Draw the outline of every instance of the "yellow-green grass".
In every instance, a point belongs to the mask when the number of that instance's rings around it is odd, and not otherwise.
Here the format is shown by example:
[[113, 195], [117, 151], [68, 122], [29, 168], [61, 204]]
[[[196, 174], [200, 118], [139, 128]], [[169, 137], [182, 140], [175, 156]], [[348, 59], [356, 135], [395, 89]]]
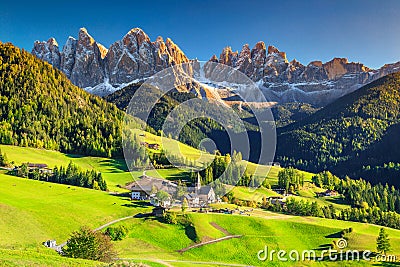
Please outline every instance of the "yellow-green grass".
[[146, 132], [139, 130], [133, 130], [137, 133], [142, 137], [145, 142], [158, 144], [160, 146], [160, 150], [150, 150], [151, 153], [159, 153], [161, 149], [165, 150], [169, 153], [173, 155], [177, 156], [191, 160], [196, 161], [201, 164], [213, 161], [214, 155], [202, 151], [198, 149], [182, 143], [173, 139], [168, 138], [159, 136]]
[[[350, 207], [345, 201], [342, 196], [325, 197], [321, 197], [317, 198], [315, 192], [321, 192], [326, 190], [313, 186], [310, 184], [308, 188], [305, 188], [298, 191], [299, 195], [295, 196], [289, 196], [298, 200], [302, 200], [312, 202], [316, 201], [318, 205], [322, 206], [326, 206], [333, 205], [337, 209], [341, 210]], [[232, 192], [236, 198], [243, 200], [250, 201], [254, 201], [260, 203], [262, 202], [264, 196], [268, 198], [272, 196], [282, 196], [270, 189], [267, 189], [262, 187], [254, 189], [246, 187], [240, 186], [232, 187], [234, 186], [226, 186], [227, 190]]]
[[66, 166], [71, 161], [83, 169], [94, 169], [97, 171], [101, 172], [108, 185], [108, 190], [119, 192], [126, 191], [122, 187], [127, 183], [132, 181], [140, 176], [143, 172], [128, 172], [126, 166], [124, 159], [111, 159], [99, 157], [84, 156], [62, 153], [57, 151], [53, 151], [41, 149], [23, 147], [4, 145], [0, 145], [0, 149], [6, 154], [9, 161], [13, 162], [17, 165], [28, 162], [33, 163], [42, 163], [46, 164], [51, 168], [58, 166]]
[[140, 207], [132, 208], [132, 204], [128, 198], [112, 195], [101, 191], [20, 178], [7, 175], [0, 173], [0, 234], [1, 232], [0, 245], [1, 248], [30, 248], [38, 246], [43, 242], [49, 239], [54, 239], [59, 243], [64, 242], [72, 232], [84, 225], [95, 228], [115, 219], [132, 215], [141, 212], [150, 211], [149, 207]]
[[34, 250], [12, 250], [0, 249], [0, 266], [13, 266], [17, 267], [22, 266], [49, 266], [47, 267], [61, 266], [108, 266], [105, 264], [97, 261], [93, 261], [80, 259], [73, 259], [65, 257], [62, 257], [54, 251], [44, 248], [39, 248], [39, 247]]
[[[115, 243], [120, 253], [120, 257], [131, 258], [177, 260], [198, 260], [206, 262], [222, 262], [260, 266], [266, 264], [257, 260], [257, 252], [267, 246], [271, 249], [279, 250], [283, 249], [288, 251], [295, 249], [300, 251], [313, 249], [320, 250], [322, 246], [331, 243], [339, 238], [339, 232], [346, 228], [352, 227], [354, 232], [348, 235], [349, 249], [368, 250], [376, 251], [376, 240], [380, 226], [350, 222], [332, 220], [319, 218], [290, 216], [260, 211], [251, 216], [218, 214], [190, 213], [198, 238], [203, 241], [221, 237], [225, 235], [212, 226], [211, 222], [218, 224], [232, 234], [243, 236], [238, 239], [232, 239], [192, 249], [181, 254], [176, 251], [195, 243], [186, 232], [183, 226], [163, 224], [157, 220], [145, 219], [136, 219], [122, 223], [130, 229], [128, 238]], [[368, 262], [334, 263], [302, 262], [296, 263], [292, 262], [282, 263], [275, 261], [272, 266], [347, 266], [369, 266]], [[391, 239], [394, 254], [399, 254], [400, 248], [400, 231], [392, 229], [386, 229]]]
[[255, 189], [250, 188], [241, 186], [231, 187], [231, 189], [228, 185], [227, 189], [231, 191], [235, 197], [243, 200], [261, 202], [264, 196], [268, 197], [275, 196], [280, 196], [279, 194], [270, 189], [267, 189], [262, 187]]
[[[144, 262], [164, 259], [213, 261], [254, 265], [260, 265], [255, 254], [267, 244], [272, 249], [313, 249], [337, 239], [334, 235], [343, 229], [353, 227], [353, 232], [349, 237], [349, 244], [351, 249], [375, 249], [375, 240], [379, 230], [379, 226], [318, 218], [290, 216], [257, 210], [251, 216], [212, 214], [188, 213], [191, 218], [197, 234], [197, 239], [193, 238], [192, 232], [179, 225], [168, 225], [152, 218], [134, 218], [120, 223], [129, 227], [129, 236], [122, 241], [115, 242], [120, 257], [140, 259]], [[48, 239], [55, 239], [59, 242], [65, 241], [71, 232], [84, 225], [94, 228], [114, 219], [142, 212], [148, 212], [151, 208], [139, 206], [125, 198], [110, 195], [104, 192], [19, 178], [0, 174], [0, 231], [2, 235], [0, 246], [5, 256], [0, 256], [7, 263], [39, 265], [75, 265], [73, 263], [58, 261], [60, 256], [42, 251], [41, 243]], [[222, 237], [224, 234], [212, 226], [210, 222], [214, 222], [233, 234], [244, 235], [239, 239], [234, 239], [193, 249], [181, 254], [175, 251], [193, 244], [197, 240], [206, 240]], [[394, 251], [400, 251], [400, 230], [387, 229]], [[180, 262], [178, 266], [191, 266]], [[24, 256], [19, 260], [18, 253]], [[4, 251], [15, 249], [17, 252]]]
[[185, 171], [177, 168], [170, 168], [166, 169], [155, 169], [146, 171], [146, 175], [153, 177], [171, 180], [184, 180], [189, 178], [188, 173], [185, 173]]
[[316, 197], [316, 193], [320, 193], [326, 190], [321, 188], [315, 186], [315, 185], [308, 183], [306, 183], [306, 187], [298, 191], [298, 196], [294, 196], [294, 198], [299, 200], [303, 199], [303, 200], [312, 202], [315, 201], [321, 206], [327, 206], [332, 205], [337, 209], [343, 209], [351, 207], [346, 202], [343, 196], [338, 196], [320, 197]]

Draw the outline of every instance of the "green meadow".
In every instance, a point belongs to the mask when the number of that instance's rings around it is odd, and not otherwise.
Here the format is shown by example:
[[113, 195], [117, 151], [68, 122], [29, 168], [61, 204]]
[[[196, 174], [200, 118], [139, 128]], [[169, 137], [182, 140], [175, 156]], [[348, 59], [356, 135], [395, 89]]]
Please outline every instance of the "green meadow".
[[[149, 260], [162, 259], [172, 261], [191, 261], [200, 260], [206, 262], [238, 264], [258, 266], [262, 265], [279, 266], [354, 266], [369, 266], [368, 262], [341, 262], [337, 263], [308, 261], [304, 262], [262, 262], [257, 259], [257, 252], [266, 246], [270, 249], [278, 250], [283, 249], [289, 251], [295, 249], [300, 251], [313, 249], [319, 252], [334, 241], [339, 239], [339, 232], [346, 228], [353, 227], [353, 232], [348, 237], [348, 249], [369, 250], [375, 251], [375, 241], [379, 230], [379, 226], [318, 218], [290, 216], [273, 213], [259, 211], [253, 216], [230, 215], [220, 214], [206, 214], [190, 213], [196, 233], [196, 238], [205, 241], [223, 237], [223, 233], [213, 227], [210, 223], [215, 223], [227, 230], [231, 234], [243, 236], [240, 238], [227, 240], [189, 250], [181, 254], [176, 251], [194, 243], [193, 237], [183, 226], [175, 225], [166, 225], [154, 219], [136, 219], [122, 223], [130, 229], [129, 237], [116, 243], [121, 257], [134, 259], [141, 258]], [[386, 229], [391, 238], [393, 251], [400, 251], [400, 230]]]
[[71, 161], [83, 169], [94, 169], [99, 172], [101, 172], [107, 183], [109, 190], [119, 192], [126, 191], [126, 190], [119, 188], [139, 177], [143, 172], [135, 172], [131, 173], [127, 171], [126, 165], [124, 159], [111, 159], [99, 157], [83, 156], [78, 155], [61, 153], [61, 152], [33, 148], [12, 146], [4, 145], [0, 145], [0, 149], [6, 154], [10, 162], [13, 162], [17, 165], [28, 162], [33, 163], [45, 163], [51, 168], [58, 166], [66, 166]]
[[[151, 266], [191, 266], [197, 261], [207, 262], [203, 266], [217, 266], [222, 263], [261, 266], [370, 266], [369, 262], [342, 262], [338, 263], [322, 262], [260, 262], [257, 258], [257, 252], [267, 246], [271, 249], [300, 250], [313, 249], [320, 250], [326, 245], [339, 238], [338, 233], [345, 228], [353, 227], [353, 231], [348, 237], [349, 249], [375, 250], [375, 242], [380, 226], [310, 217], [291, 216], [255, 209], [250, 216], [236, 215], [193, 213], [188, 211], [191, 221], [190, 228], [179, 225], [168, 225], [155, 218], [133, 218], [117, 223], [127, 226], [129, 230], [128, 237], [115, 243], [120, 258], [137, 263], [144, 263]], [[86, 225], [94, 229], [108, 222], [121, 218], [151, 211], [151, 207], [139, 202], [132, 202], [128, 197], [84, 188], [32, 180], [10, 176], [0, 171], [0, 234], [0, 266], [102, 266], [101, 262], [67, 259], [44, 247], [41, 243], [49, 239], [54, 239], [59, 243], [66, 241], [69, 235], [80, 227]], [[128, 173], [123, 161], [96, 157], [84, 157], [46, 150], [0, 145], [1, 150], [6, 153], [9, 160], [19, 164], [24, 162], [45, 163], [51, 167], [65, 165], [70, 161], [85, 169], [95, 169], [103, 174], [111, 191], [126, 192], [120, 187], [140, 176], [143, 172]], [[346, 207], [338, 197], [315, 199], [315, 193], [323, 190], [308, 183], [306, 187], [299, 192], [298, 198], [315, 200], [321, 205], [333, 204], [338, 208]], [[244, 187], [234, 187], [233, 191], [235, 196], [241, 199], [261, 201], [263, 196], [273, 196], [277, 194], [271, 190], [262, 188], [252, 191]], [[225, 233], [216, 228], [215, 223], [230, 233], [241, 237], [199, 247], [180, 253], [176, 251], [197, 243], [224, 237]], [[181, 179], [182, 171], [178, 169], [147, 170], [148, 175], [171, 179]], [[394, 255], [400, 251], [400, 230], [388, 229]], [[270, 169], [267, 178], [276, 183], [279, 167], [267, 167]], [[214, 207], [223, 207], [236, 208], [233, 204], [219, 204]], [[305, 172], [306, 181], [311, 180], [311, 174]], [[249, 166], [256, 169], [255, 164]]]
[[[373, 225], [331, 220], [319, 218], [289, 216], [260, 210], [256, 210], [250, 216], [234, 215], [189, 213], [192, 228], [188, 229], [180, 225], [169, 225], [152, 218], [133, 218], [119, 223], [127, 226], [129, 230], [128, 238], [114, 243], [121, 258], [131, 259], [135, 262], [145, 262], [154, 266], [191, 266], [190, 261], [220, 262], [259, 266], [266, 264], [258, 261], [256, 253], [266, 245], [272, 249], [319, 249], [324, 245], [338, 239], [337, 233], [346, 228], [352, 227], [354, 232], [349, 235], [349, 248], [375, 250], [375, 240], [380, 227]], [[71, 232], [84, 225], [94, 228], [118, 218], [149, 212], [150, 208], [137, 202], [132, 202], [127, 198], [113, 195], [100, 191], [37, 181], [0, 174], [1, 185], [0, 190], [0, 231], [2, 235], [0, 242], [0, 265], [9, 263], [26, 265], [35, 264], [39, 266], [91, 266], [94, 262], [65, 259], [40, 245], [46, 240], [55, 239], [60, 243], [65, 241]], [[210, 224], [215, 223], [232, 234], [243, 236], [238, 239], [232, 239], [192, 249], [181, 254], [176, 251], [198, 242], [222, 237], [226, 235]], [[391, 239], [393, 251], [400, 251], [400, 230], [387, 229]], [[296, 265], [317, 265], [342, 266], [341, 263], [334, 265], [326, 263], [303, 262]], [[290, 266], [294, 264], [274, 262], [273, 266]], [[361, 267], [367, 263], [357, 263]]]

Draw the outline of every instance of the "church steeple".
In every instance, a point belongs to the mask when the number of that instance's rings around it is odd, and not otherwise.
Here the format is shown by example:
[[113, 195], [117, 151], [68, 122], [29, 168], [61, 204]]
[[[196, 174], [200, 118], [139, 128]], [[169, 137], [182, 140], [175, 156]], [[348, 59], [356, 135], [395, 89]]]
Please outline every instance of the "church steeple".
[[199, 173], [197, 173], [197, 181], [195, 185], [195, 190], [197, 194], [198, 190], [199, 192], [201, 188], [201, 177]]

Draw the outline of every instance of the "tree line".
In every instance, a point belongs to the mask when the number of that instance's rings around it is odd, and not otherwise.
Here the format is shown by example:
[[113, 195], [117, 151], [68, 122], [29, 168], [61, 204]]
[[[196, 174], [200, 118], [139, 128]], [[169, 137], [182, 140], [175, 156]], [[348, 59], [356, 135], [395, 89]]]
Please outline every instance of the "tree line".
[[107, 184], [103, 177], [101, 173], [94, 170], [82, 170], [76, 165], [70, 162], [67, 167], [59, 166], [61, 167], [56, 167], [52, 170], [45, 170], [37, 168], [29, 169], [27, 162], [23, 164], [18, 168], [14, 169], [11, 174], [21, 177], [30, 179], [50, 182], [70, 185], [94, 189], [97, 190], [107, 191]]
[[312, 179], [313, 183], [320, 187], [337, 191], [344, 196], [346, 200], [352, 207], [361, 208], [372, 208], [376, 207], [385, 212], [395, 212], [400, 213], [400, 191], [393, 186], [389, 187], [388, 183], [384, 185], [380, 184], [374, 185], [362, 179], [354, 180], [347, 177], [346, 179], [341, 179], [334, 175], [328, 171], [325, 171], [313, 176]]

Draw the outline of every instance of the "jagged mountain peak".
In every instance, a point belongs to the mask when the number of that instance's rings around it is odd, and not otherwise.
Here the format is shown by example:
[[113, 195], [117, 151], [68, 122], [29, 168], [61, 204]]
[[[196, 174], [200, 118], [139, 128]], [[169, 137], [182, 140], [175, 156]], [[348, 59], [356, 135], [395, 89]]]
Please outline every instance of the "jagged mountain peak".
[[253, 49], [254, 50], [266, 50], [266, 46], [264, 42], [262, 41], [258, 41], [260, 42], [257, 42]]
[[241, 71], [251, 78], [253, 81], [258, 83], [267, 100], [280, 103], [295, 102], [304, 102], [319, 106], [325, 105], [340, 97], [357, 89], [365, 84], [385, 75], [400, 69], [400, 63], [388, 65], [378, 70], [374, 70], [367, 67], [360, 63], [351, 62], [346, 58], [334, 58], [328, 62], [314, 61], [305, 66], [296, 60], [288, 61], [286, 53], [271, 44], [267, 49], [264, 42], [258, 41], [251, 51], [248, 44], [244, 45], [239, 54], [235, 54], [229, 46], [223, 48], [219, 58], [214, 57], [209, 60], [230, 66]]
[[245, 54], [248, 52], [250, 52], [250, 49], [249, 44], [245, 43], [247, 44], [244, 44], [242, 47], [242, 49], [240, 53], [241, 55], [242, 53]]
[[57, 68], [60, 68], [61, 60], [58, 44], [54, 37], [50, 38], [46, 41], [36, 41], [34, 42], [34, 46], [32, 50], [32, 54], [36, 55], [40, 55], [40, 58], [46, 61], [51, 64]]
[[144, 35], [148, 36], [147, 35], [141, 28], [135, 27], [136, 28], [132, 28], [131, 31], [130, 29], [126, 35]]
[[[182, 63], [194, 63], [184, 53], [170, 38], [165, 39], [158, 37], [153, 43], [147, 34], [140, 28], [133, 28], [119, 40], [113, 43], [108, 49], [95, 41], [85, 28], [80, 28], [77, 40], [70, 36], [60, 52], [56, 40], [51, 38], [46, 42], [35, 42], [32, 53], [63, 71], [73, 83], [95, 94], [106, 95], [132, 82], [143, 80], [168, 67]], [[271, 45], [267, 46], [263, 41], [258, 41], [251, 50], [248, 44], [243, 45], [240, 51], [233, 51], [230, 46], [224, 47], [219, 57], [215, 55], [211, 57], [210, 61], [227, 65], [243, 72], [259, 85], [265, 96], [270, 101], [281, 103], [290, 102], [304, 102], [320, 106], [329, 103], [341, 96], [357, 89], [363, 85], [400, 69], [400, 63], [386, 65], [378, 70], [371, 69], [360, 63], [349, 62], [347, 58], [335, 58], [328, 62], [314, 61], [305, 66], [296, 60], [287, 61], [286, 53]]]
[[321, 67], [323, 66], [323, 62], [321, 61], [312, 61], [307, 65], [308, 67], [312, 66], [317, 67]]
[[161, 42], [159, 43], [164, 42], [164, 40], [162, 36], [158, 36], [156, 39], [156, 42]]
[[216, 55], [214, 54], [210, 59], [209, 61], [214, 62], [218, 62], [218, 59]]
[[271, 45], [269, 46], [268, 47], [268, 54], [279, 53], [280, 53], [279, 48], [278, 50], [275, 46]]
[[150, 43], [150, 39], [149, 37], [142, 29], [138, 28], [132, 28], [123, 38], [123, 42], [126, 44], [128, 44], [132, 42], [136, 42], [137, 44], [137, 46], [141, 46], [144, 42]]
[[79, 42], [84, 44], [85, 45], [91, 45], [95, 43], [95, 41], [93, 37], [89, 34], [86, 28], [80, 28], [78, 36], [79, 37], [78, 40]]
[[101, 58], [104, 59], [106, 56], [108, 52], [108, 49], [104, 46], [101, 44], [97, 43], [97, 45], [99, 49], [101, 54]]
[[142, 80], [150, 76], [163, 69], [173, 65], [190, 62], [190, 61], [179, 47], [168, 37], [165, 42], [159, 36], [156, 41], [152, 42], [147, 34], [141, 28], [133, 28], [118, 41], [114, 42], [108, 49], [96, 41], [88, 32], [86, 28], [80, 28], [77, 40], [69, 36], [60, 54], [58, 46], [43, 42], [35, 43], [32, 53], [39, 58], [49, 62], [64, 72], [73, 83], [95, 94], [104, 95], [111, 93], [126, 84], [136, 80]]
[[58, 48], [58, 44], [55, 38], [53, 37], [52, 37], [48, 39], [47, 43], [50, 45], [57, 46]]

